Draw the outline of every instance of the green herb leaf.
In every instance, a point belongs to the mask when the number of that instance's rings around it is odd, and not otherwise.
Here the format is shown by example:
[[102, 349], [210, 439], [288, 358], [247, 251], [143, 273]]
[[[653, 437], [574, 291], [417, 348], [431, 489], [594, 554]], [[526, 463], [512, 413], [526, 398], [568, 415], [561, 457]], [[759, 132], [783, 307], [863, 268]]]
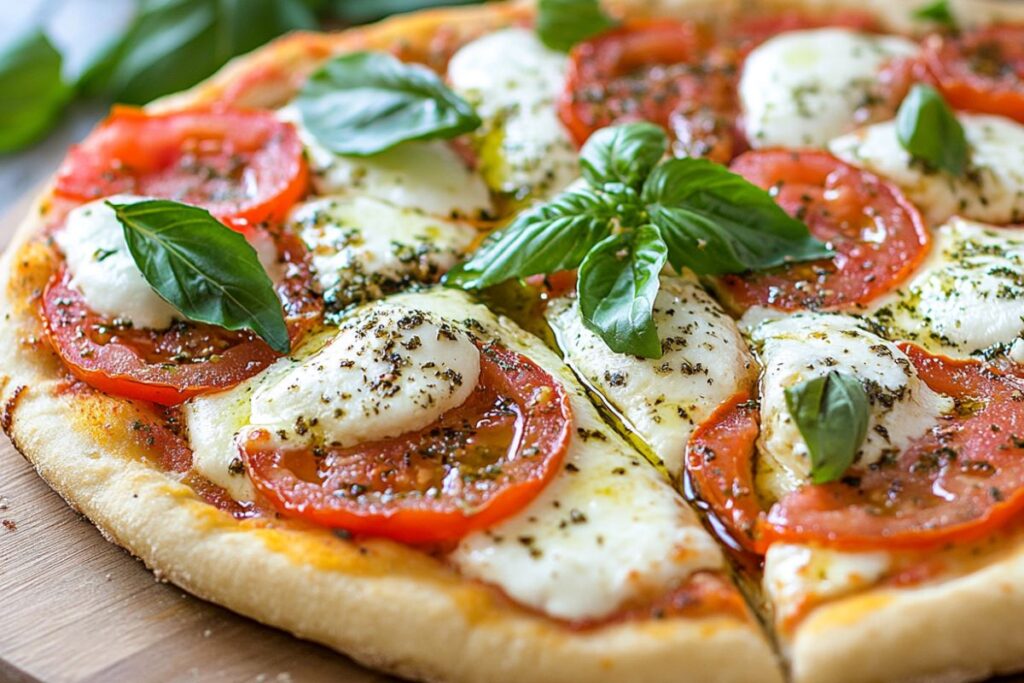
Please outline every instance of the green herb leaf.
[[159, 295], [190, 320], [217, 325], [230, 330], [248, 329], [261, 337], [278, 353], [288, 353], [290, 343], [281, 303], [254, 249], [241, 234], [230, 229], [215, 219], [204, 209], [166, 200], [151, 200], [126, 205], [109, 203], [122, 226], [125, 238], [132, 256], [146, 280]]
[[667, 136], [661, 127], [647, 122], [640, 122], [600, 129], [590, 136], [580, 152], [580, 163], [583, 176], [593, 186], [599, 188], [608, 183], [620, 183], [637, 191], [641, 189], [644, 181], [662, 158], [668, 146]]
[[589, 190], [563, 192], [550, 202], [520, 214], [510, 225], [494, 233], [469, 260], [450, 270], [443, 280], [446, 285], [470, 289], [481, 289], [513, 278], [577, 268], [589, 250], [610, 234], [613, 211], [598, 194]]
[[405, 64], [386, 53], [360, 52], [341, 56], [328, 62], [310, 77], [296, 101], [305, 125], [318, 140], [336, 153], [357, 156], [376, 154], [408, 140], [453, 137], [476, 129], [482, 122], [469, 104], [446, 87], [435, 73], [419, 65]]
[[121, 38], [111, 43], [83, 75], [82, 84], [87, 92], [111, 91], [118, 100], [133, 103], [143, 103], [162, 95], [187, 88], [213, 73], [232, 57], [249, 51], [290, 30], [317, 28], [316, 16], [303, 0], [143, 0], [133, 22]]
[[651, 221], [658, 225], [669, 251], [669, 260], [678, 271], [685, 266], [700, 274], [721, 274], [766, 269], [788, 263], [829, 258], [835, 253], [813, 236], [802, 222], [790, 216], [774, 202], [768, 193], [721, 166], [703, 159], [681, 158], [667, 161], [656, 167], [643, 187], [642, 200], [646, 204]]
[[37, 30], [19, 37], [0, 50], [0, 153], [11, 152], [33, 143], [53, 126], [72, 94], [71, 88], [64, 83], [61, 76], [62, 57], [43, 33]]
[[825, 375], [785, 389], [787, 407], [807, 445], [811, 461], [811, 480], [818, 484], [839, 480], [852, 463], [867, 434], [869, 411], [868, 397], [861, 383], [855, 378], [845, 373], [831, 371]]
[[621, 233], [608, 237], [592, 249], [580, 265], [577, 284], [578, 300], [581, 318], [585, 325], [599, 335], [612, 350], [619, 353], [627, 353], [647, 358], [660, 358], [662, 351], [652, 311], [660, 285], [659, 275], [667, 259], [667, 249], [657, 226], [645, 225], [629, 233]]
[[936, 0], [931, 3], [918, 8], [912, 14], [913, 17], [920, 20], [931, 21], [952, 28], [956, 27], [956, 21], [949, 6], [948, 0]]
[[331, 16], [351, 24], [358, 24], [371, 22], [394, 14], [411, 12], [438, 6], [450, 6], [474, 4], [482, 0], [374, 0], [370, 1], [348, 0], [331, 0], [329, 7]]
[[551, 49], [567, 52], [577, 43], [614, 27], [616, 23], [603, 12], [598, 0], [539, 0], [536, 27], [538, 35], [543, 43]]
[[968, 145], [963, 128], [954, 113], [935, 88], [924, 84], [915, 84], [900, 106], [896, 120], [896, 133], [901, 146], [909, 152], [912, 157], [932, 169], [942, 170], [958, 176], [966, 169], [968, 158]]

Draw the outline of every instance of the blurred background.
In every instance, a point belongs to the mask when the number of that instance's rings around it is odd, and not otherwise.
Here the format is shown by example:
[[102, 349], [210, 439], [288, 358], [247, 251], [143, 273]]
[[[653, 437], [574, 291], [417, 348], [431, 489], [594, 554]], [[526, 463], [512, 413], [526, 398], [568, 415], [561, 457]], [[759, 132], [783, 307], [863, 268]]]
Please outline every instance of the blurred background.
[[3, 16], [0, 20], [0, 217], [6, 213], [55, 170], [69, 145], [81, 139], [115, 102], [139, 104], [188, 87], [209, 75], [234, 56], [250, 50], [283, 33], [297, 29], [335, 29], [376, 20], [389, 15], [440, 5], [470, 4], [481, 0], [3, 0]]

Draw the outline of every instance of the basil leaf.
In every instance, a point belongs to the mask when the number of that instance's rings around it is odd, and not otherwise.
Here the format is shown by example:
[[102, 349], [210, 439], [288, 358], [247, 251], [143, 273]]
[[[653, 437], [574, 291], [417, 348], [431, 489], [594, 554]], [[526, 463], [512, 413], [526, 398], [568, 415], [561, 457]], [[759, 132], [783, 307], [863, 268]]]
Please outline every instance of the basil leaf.
[[634, 231], [610, 236], [594, 247], [580, 265], [577, 284], [578, 302], [582, 321], [590, 329], [601, 336], [610, 349], [619, 353], [627, 353], [647, 358], [660, 358], [662, 351], [652, 311], [660, 285], [659, 275], [666, 261], [667, 249], [656, 226], [644, 225]]
[[368, 23], [394, 14], [411, 12], [438, 6], [450, 6], [474, 4], [482, 0], [375, 0], [371, 2], [355, 0], [333, 0], [330, 4], [330, 15], [335, 18], [353, 24]]
[[484, 288], [513, 278], [577, 268], [590, 249], [610, 233], [613, 216], [612, 210], [599, 195], [589, 190], [565, 191], [550, 202], [522, 213], [508, 226], [494, 233], [469, 260], [450, 270], [443, 279], [446, 285], [470, 289]]
[[166, 200], [151, 200], [126, 205], [109, 203], [122, 226], [129, 251], [146, 280], [159, 295], [190, 320], [217, 325], [230, 330], [248, 329], [261, 337], [278, 353], [287, 353], [291, 347], [281, 303], [253, 248], [241, 234], [230, 229], [215, 219], [204, 209]]
[[310, 77], [295, 102], [306, 126], [319, 141], [336, 153], [357, 156], [366, 156], [382, 152], [404, 141], [435, 138], [451, 138], [478, 128], [482, 122], [469, 104], [446, 87], [437, 75], [421, 65], [405, 64], [387, 53], [359, 52], [341, 56], [328, 62]]
[[924, 84], [915, 84], [900, 106], [896, 120], [896, 133], [901, 146], [910, 153], [913, 158], [923, 163], [929, 168], [942, 170], [958, 176], [966, 169], [968, 158], [968, 146], [963, 128], [954, 113], [935, 88]]
[[64, 83], [61, 76], [62, 57], [44, 34], [37, 30], [20, 36], [9, 43], [0, 52], [0, 153], [11, 152], [33, 143], [53, 126], [72, 94], [71, 88]]
[[952, 28], [956, 27], [956, 21], [949, 6], [948, 0], [936, 0], [931, 3], [918, 8], [912, 14], [913, 18], [934, 22]]
[[120, 40], [114, 41], [83, 75], [83, 86], [87, 92], [111, 91], [118, 100], [133, 103], [143, 103], [162, 95], [187, 88], [213, 73], [234, 56], [247, 52], [290, 30], [317, 28], [316, 16], [303, 0], [143, 0], [133, 22]]
[[866, 436], [869, 416], [868, 397], [861, 383], [855, 378], [845, 373], [831, 371], [825, 375], [785, 389], [785, 396], [787, 407], [807, 445], [811, 461], [811, 479], [816, 485], [840, 479], [852, 463]]
[[812, 236], [802, 222], [790, 216], [774, 202], [767, 192], [721, 166], [704, 159], [680, 158], [664, 162], [654, 169], [644, 185], [642, 195], [651, 221], [659, 227], [668, 249], [670, 263], [678, 270], [685, 266], [699, 274], [722, 274], [765, 269], [793, 262], [830, 258], [834, 252]]
[[591, 135], [580, 151], [580, 163], [583, 176], [594, 187], [601, 187], [607, 183], [620, 183], [639, 192], [648, 175], [663, 157], [668, 147], [667, 135], [661, 127], [647, 122], [638, 122], [619, 126], [602, 128]]
[[569, 51], [575, 44], [614, 27], [616, 23], [602, 11], [598, 0], [539, 0], [536, 23], [536, 30], [542, 42], [549, 48], [565, 52]]

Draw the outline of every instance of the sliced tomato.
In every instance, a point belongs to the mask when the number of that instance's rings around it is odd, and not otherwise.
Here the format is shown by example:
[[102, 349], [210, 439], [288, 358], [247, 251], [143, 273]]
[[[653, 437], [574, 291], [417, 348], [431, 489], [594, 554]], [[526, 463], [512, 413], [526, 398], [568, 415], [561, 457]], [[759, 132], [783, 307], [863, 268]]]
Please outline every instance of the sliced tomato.
[[351, 447], [283, 448], [264, 430], [255, 430], [240, 447], [248, 471], [256, 487], [282, 512], [320, 525], [410, 543], [437, 543], [455, 540], [476, 529], [488, 527], [524, 508], [543, 488], [560, 467], [570, 441], [572, 417], [568, 396], [558, 381], [526, 357], [495, 344], [480, 344], [481, 372], [478, 385], [464, 404], [445, 413], [431, 426], [395, 437]]
[[730, 61], [718, 61], [708, 50], [711, 41], [692, 23], [653, 21], [631, 23], [578, 45], [572, 49], [565, 88], [559, 103], [559, 115], [578, 145], [582, 145], [593, 131], [606, 126], [633, 121], [645, 120], [664, 126], [674, 137], [674, 150], [678, 155], [704, 156], [720, 161], [729, 161], [742, 144], [735, 123], [738, 107], [735, 93], [736, 65]]
[[129, 193], [175, 200], [207, 208], [213, 215], [233, 227], [283, 219], [290, 208], [308, 189], [308, 170], [301, 143], [292, 124], [279, 121], [271, 112], [241, 110], [189, 111], [150, 115], [136, 108], [119, 107], [80, 144], [72, 148], [58, 172], [55, 192], [58, 196], [79, 201], [89, 201], [119, 193]]
[[[62, 267], [51, 279], [41, 299], [41, 313], [50, 343], [72, 374], [87, 384], [108, 394], [173, 406], [195, 395], [230, 387], [256, 374], [279, 357], [266, 343], [248, 332], [227, 330], [211, 325], [179, 321], [166, 330], [135, 329], [91, 311], [80, 291], [70, 285], [70, 276]], [[295, 237], [279, 237], [279, 251], [287, 266], [287, 275], [278, 287], [293, 344], [320, 318], [322, 305], [312, 294], [309, 285], [311, 275], [304, 261], [304, 248]]]
[[760, 531], [760, 542], [765, 545], [775, 542], [818, 542], [845, 549], [917, 548], [972, 541], [988, 536], [1024, 512], [1024, 381], [973, 360], [959, 361], [932, 355], [911, 344], [902, 345], [924, 382], [937, 392], [951, 396], [957, 402], [958, 414], [941, 422], [935, 429], [917, 439], [893, 461], [886, 461], [837, 483], [804, 487], [784, 497], [769, 511]]
[[948, 36], [932, 36], [925, 44], [923, 63], [926, 75], [934, 81], [946, 99], [954, 108], [1000, 115], [1024, 122], [1024, 25], [1018, 26], [995, 26]]
[[708, 419], [694, 431], [688, 444], [684, 461], [685, 488], [687, 496], [707, 513], [719, 537], [727, 541], [737, 549], [754, 552], [756, 548], [755, 532], [762, 510], [756, 494], [754, 475], [755, 443], [760, 429], [756, 404], [746, 392], [735, 395], [717, 408]]
[[747, 153], [736, 159], [730, 168], [754, 184], [772, 192], [781, 207], [806, 223], [814, 236], [830, 244], [838, 254], [833, 259], [790, 265], [764, 272], [725, 276], [720, 281], [732, 304], [741, 310], [759, 304], [783, 310], [836, 308], [867, 302], [889, 291], [908, 277], [927, 255], [930, 239], [921, 214], [897, 188], [872, 174], [852, 167], [824, 152], [770, 150]]
[[877, 20], [869, 14], [848, 10], [836, 10], [827, 15], [815, 16], [799, 11], [789, 11], [773, 14], [756, 14], [742, 18], [727, 27], [720, 38], [721, 43], [735, 47], [743, 57], [757, 46], [771, 38], [784, 32], [831, 27], [846, 28], [864, 32], [877, 31], [879, 27]]

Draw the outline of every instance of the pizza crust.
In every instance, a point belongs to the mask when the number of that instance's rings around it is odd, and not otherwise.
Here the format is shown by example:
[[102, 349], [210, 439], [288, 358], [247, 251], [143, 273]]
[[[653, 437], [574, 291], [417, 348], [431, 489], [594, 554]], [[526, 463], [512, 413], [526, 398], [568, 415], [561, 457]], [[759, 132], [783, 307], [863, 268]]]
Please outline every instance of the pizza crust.
[[[342, 651], [366, 665], [403, 676], [430, 681], [661, 681], [715, 683], [783, 680], [784, 674], [757, 622], [729, 617], [628, 622], [589, 631], [576, 631], [512, 605], [493, 589], [465, 580], [441, 562], [385, 539], [354, 544], [319, 529], [270, 529], [236, 519], [199, 500], [191, 489], [148, 464], [124, 433], [135, 406], [94, 392], [68, 392], [61, 363], [39, 338], [34, 299], [50, 271], [30, 239], [40, 230], [39, 211], [47, 191], [0, 261], [0, 272], [11, 273], [0, 297], [0, 410], [4, 429], [45, 480], [110, 539], [139, 557], [161, 578], [240, 613]], [[874, 590], [818, 608], [797, 627], [789, 648], [796, 681], [932, 680], [959, 681], [1024, 666], [1024, 560], [1018, 552], [967, 576], [921, 588]], [[386, 49], [400, 43], [422, 50], [442, 26], [456, 42], [530, 18], [529, 1], [418, 13], [335, 35], [295, 33], [236, 60], [199, 86], [149, 105], [159, 111], [209, 105], [226, 97], [240, 106], [273, 107], [288, 101], [308, 73], [330, 56], [353, 49]], [[907, 29], [907, 13], [922, 2], [909, 0], [615, 0], [607, 4], [618, 13], [724, 16], [757, 6], [802, 7], [821, 12], [841, 5], [875, 12], [892, 29]]]

